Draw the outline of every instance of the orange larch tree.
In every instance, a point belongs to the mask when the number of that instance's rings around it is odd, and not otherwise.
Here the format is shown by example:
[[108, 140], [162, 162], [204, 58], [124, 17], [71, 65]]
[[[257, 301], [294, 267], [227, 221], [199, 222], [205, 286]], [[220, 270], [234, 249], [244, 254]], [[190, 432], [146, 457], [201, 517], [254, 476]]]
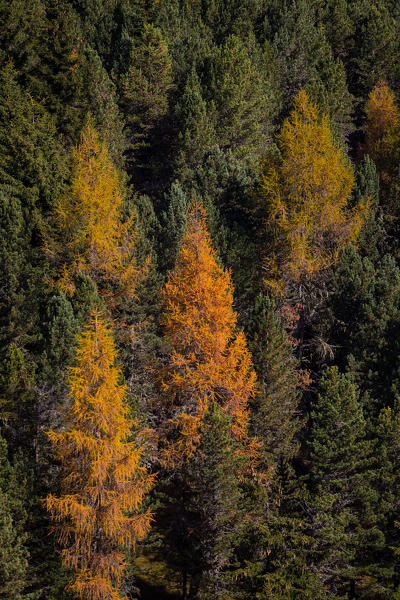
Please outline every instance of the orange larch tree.
[[393, 168], [398, 168], [400, 137], [400, 114], [394, 94], [386, 83], [381, 79], [373, 88], [368, 98], [365, 108], [366, 115], [365, 132], [366, 137], [365, 144], [365, 151], [370, 154], [376, 164], [381, 177], [385, 180], [389, 179], [393, 172]]
[[195, 203], [189, 213], [187, 227], [174, 271], [170, 275], [164, 289], [165, 333], [171, 349], [168, 360], [167, 373], [163, 381], [164, 394], [170, 411], [169, 425], [175, 430], [174, 440], [165, 451], [166, 460], [188, 457], [195, 451], [201, 435], [203, 418], [211, 401], [215, 400], [232, 418], [232, 433], [236, 439], [245, 440], [247, 435], [248, 417], [248, 401], [255, 391], [255, 376], [244, 333], [236, 330], [237, 316], [233, 308], [233, 289], [230, 274], [219, 266], [207, 230], [204, 210], [200, 204]]
[[95, 282], [115, 282], [126, 295], [132, 295], [134, 284], [137, 278], [138, 271], [134, 258], [134, 246], [133, 217], [123, 222], [123, 199], [118, 172], [113, 164], [105, 143], [101, 141], [94, 127], [89, 123], [82, 132], [80, 143], [73, 153], [72, 185], [69, 193], [62, 198], [57, 207], [55, 217], [60, 242], [53, 244], [55, 254], [62, 264], [62, 271], [57, 283], [64, 292], [70, 295], [74, 294], [74, 277], [82, 272], [90, 275]]
[[126, 386], [120, 383], [121, 371], [115, 364], [116, 352], [111, 332], [102, 318], [94, 312], [89, 324], [79, 338], [76, 366], [71, 367], [68, 382], [72, 403], [69, 409], [65, 431], [51, 431], [49, 435], [55, 453], [62, 465], [62, 492], [59, 496], [49, 495], [44, 502], [53, 520], [59, 524], [54, 529], [62, 550], [63, 563], [75, 571], [75, 576], [70, 586], [82, 600], [120, 600], [119, 585], [126, 564], [121, 547], [133, 548], [137, 540], [143, 538], [149, 530], [152, 517], [150, 512], [141, 510], [142, 502], [154, 479], [141, 464], [142, 451], [134, 441], [126, 441], [131, 433], [132, 423], [128, 418], [128, 407], [125, 402]]
[[367, 205], [359, 206], [353, 211], [348, 208], [348, 203], [354, 184], [353, 168], [344, 152], [334, 139], [327, 116], [320, 116], [317, 106], [311, 102], [305, 90], [301, 90], [295, 98], [293, 111], [283, 124], [278, 140], [281, 156], [279, 160], [268, 158], [263, 163], [256, 193], [258, 203], [265, 215], [268, 234], [271, 241], [267, 259], [267, 282], [281, 292], [285, 279], [298, 280], [305, 276], [311, 276], [335, 262], [341, 250], [350, 242], [355, 241], [366, 216]]

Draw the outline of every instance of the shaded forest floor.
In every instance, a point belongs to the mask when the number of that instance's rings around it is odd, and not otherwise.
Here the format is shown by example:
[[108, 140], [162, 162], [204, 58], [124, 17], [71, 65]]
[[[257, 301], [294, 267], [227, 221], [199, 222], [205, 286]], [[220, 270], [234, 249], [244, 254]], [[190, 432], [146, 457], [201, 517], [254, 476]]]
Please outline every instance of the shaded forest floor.
[[141, 600], [179, 600], [181, 597], [181, 586], [177, 574], [167, 567], [165, 563], [156, 560], [151, 556], [146, 556], [142, 555], [137, 558], [135, 562], [135, 577], [137, 586], [140, 591], [140, 596]]

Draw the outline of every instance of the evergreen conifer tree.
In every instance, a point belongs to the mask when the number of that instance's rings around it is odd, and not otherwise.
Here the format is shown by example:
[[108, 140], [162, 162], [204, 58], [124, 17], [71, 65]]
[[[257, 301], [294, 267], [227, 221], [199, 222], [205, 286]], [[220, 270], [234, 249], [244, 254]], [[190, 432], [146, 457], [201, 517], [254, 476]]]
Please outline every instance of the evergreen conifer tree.
[[166, 541], [171, 560], [182, 573], [183, 587], [183, 598], [192, 600], [224, 598], [234, 583], [229, 581], [229, 571], [232, 566], [233, 553], [236, 540], [243, 525], [243, 513], [239, 475], [244, 466], [238, 442], [232, 439], [230, 419], [215, 401], [211, 401], [205, 414], [197, 452], [188, 460], [166, 478], [163, 485], [163, 492], [168, 501], [161, 509], [159, 516], [159, 525]]

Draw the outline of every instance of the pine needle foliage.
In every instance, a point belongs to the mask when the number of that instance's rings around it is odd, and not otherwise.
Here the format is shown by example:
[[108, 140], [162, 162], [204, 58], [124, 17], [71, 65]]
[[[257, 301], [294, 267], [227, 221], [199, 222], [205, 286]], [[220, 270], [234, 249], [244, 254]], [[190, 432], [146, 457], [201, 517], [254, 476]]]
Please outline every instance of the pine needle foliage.
[[91, 315], [90, 323], [79, 337], [76, 358], [76, 366], [70, 368], [68, 382], [72, 403], [69, 410], [67, 427], [63, 432], [52, 431], [48, 434], [55, 453], [62, 466], [62, 493], [57, 497], [51, 494], [45, 499], [45, 505], [53, 520], [60, 525], [55, 528], [57, 538], [63, 549], [62, 556], [64, 564], [75, 572], [70, 588], [83, 600], [116, 600], [121, 598], [119, 589], [125, 563], [122, 547], [133, 548], [137, 540], [144, 538], [149, 529], [152, 517], [149, 511], [141, 511], [142, 500], [154, 481], [141, 464], [141, 450], [134, 441], [128, 441], [133, 423], [128, 418], [128, 407], [125, 402], [126, 386], [120, 383], [121, 371], [115, 364], [117, 356], [110, 329], [102, 318], [96, 312]]

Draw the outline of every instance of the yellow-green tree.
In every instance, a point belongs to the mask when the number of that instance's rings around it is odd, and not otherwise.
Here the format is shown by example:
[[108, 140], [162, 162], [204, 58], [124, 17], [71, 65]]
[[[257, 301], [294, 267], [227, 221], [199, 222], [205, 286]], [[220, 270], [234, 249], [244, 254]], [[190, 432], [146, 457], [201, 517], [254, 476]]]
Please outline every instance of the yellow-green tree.
[[244, 333], [236, 330], [237, 316], [233, 308], [233, 288], [230, 274], [219, 266], [207, 231], [204, 209], [196, 202], [188, 215], [187, 228], [177, 260], [175, 269], [170, 275], [164, 289], [165, 331], [171, 349], [168, 359], [167, 373], [163, 381], [164, 393], [169, 411], [170, 419], [169, 423], [175, 430], [174, 442], [168, 445], [166, 457], [172, 460], [192, 455], [196, 450], [200, 439], [204, 418], [211, 401], [216, 401], [232, 418], [232, 433], [236, 439], [246, 440], [248, 421], [248, 402], [255, 390], [255, 376]]
[[117, 356], [111, 332], [102, 318], [94, 312], [89, 324], [79, 338], [75, 366], [70, 369], [68, 384], [72, 401], [68, 414], [65, 430], [60, 432], [51, 431], [49, 435], [54, 451], [62, 466], [62, 491], [59, 496], [49, 495], [45, 501], [45, 505], [54, 521], [61, 524], [54, 529], [62, 549], [63, 563], [76, 572], [70, 587], [84, 600], [120, 600], [119, 586], [125, 563], [122, 547], [132, 548], [137, 540], [143, 538], [148, 533], [152, 516], [149, 511], [141, 511], [142, 500], [154, 481], [141, 464], [142, 453], [135, 441], [128, 441], [133, 423], [128, 418], [128, 407], [125, 402], [126, 386], [120, 383], [121, 371], [115, 364]]
[[366, 115], [365, 132], [366, 137], [365, 150], [373, 159], [377, 166], [379, 173], [384, 180], [388, 180], [393, 173], [393, 169], [398, 167], [400, 138], [400, 114], [394, 94], [384, 80], [380, 80], [373, 88], [368, 98], [365, 108]]
[[118, 173], [112, 162], [107, 148], [90, 122], [82, 131], [80, 143], [73, 154], [72, 183], [70, 193], [62, 198], [56, 209], [56, 219], [58, 227], [59, 241], [56, 245], [55, 252], [62, 264], [62, 271], [57, 284], [65, 293], [71, 295], [75, 292], [74, 277], [81, 273], [89, 274], [96, 283], [115, 283], [125, 295], [132, 295], [134, 285], [137, 278], [138, 271], [134, 258], [133, 218], [123, 222], [123, 200]]
[[359, 206], [353, 211], [349, 210], [348, 203], [354, 184], [353, 168], [342, 149], [334, 139], [327, 115], [320, 116], [317, 106], [310, 100], [305, 90], [301, 90], [295, 98], [294, 108], [282, 127], [278, 140], [281, 156], [280, 160], [268, 158], [263, 162], [256, 194], [259, 205], [265, 215], [270, 243], [266, 264], [268, 281], [271, 286], [281, 291], [286, 279], [298, 280], [305, 276], [311, 276], [335, 262], [341, 250], [349, 243], [355, 241], [365, 219], [366, 205]]

